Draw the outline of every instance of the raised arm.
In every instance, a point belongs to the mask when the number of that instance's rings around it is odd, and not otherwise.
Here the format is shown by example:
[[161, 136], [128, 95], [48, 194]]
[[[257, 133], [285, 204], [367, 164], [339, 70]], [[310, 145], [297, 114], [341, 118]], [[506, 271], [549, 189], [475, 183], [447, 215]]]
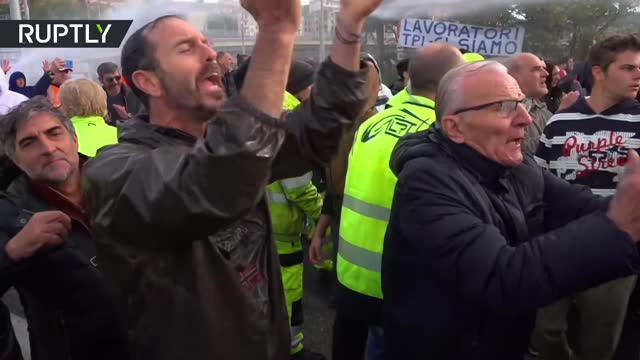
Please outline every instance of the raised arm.
[[138, 149], [138, 145], [124, 144], [109, 148], [87, 163], [85, 194], [97, 228], [108, 227], [113, 233], [134, 232], [132, 238], [153, 239], [154, 243], [174, 244], [182, 239], [192, 239], [210, 234], [214, 230], [229, 224], [250, 211], [262, 198], [271, 173], [271, 165], [285, 137], [285, 126], [279, 119], [295, 36], [301, 17], [300, 0], [246, 0], [241, 3], [256, 19], [260, 27], [254, 55], [242, 93], [228, 101], [209, 123], [205, 138], [191, 148], [183, 146], [167, 146], [147, 151]]
[[276, 119], [281, 113], [287, 81], [293, 53], [293, 48], [302, 17], [300, 0], [242, 0], [241, 5], [252, 14], [259, 26], [259, 31], [253, 51], [253, 59], [250, 64], [241, 94], [250, 104]]
[[331, 52], [331, 58], [334, 63], [347, 70], [355, 71], [360, 68], [360, 57], [361, 45], [363, 41], [363, 33], [366, 20], [381, 4], [383, 0], [341, 0], [341, 8], [337, 18], [334, 40]]
[[299, 176], [311, 170], [313, 166], [326, 163], [337, 151], [343, 131], [361, 117], [365, 109], [368, 96], [367, 81], [367, 67], [360, 63], [360, 54], [364, 24], [368, 16], [381, 4], [382, 0], [342, 0], [330, 58], [325, 61], [318, 72], [311, 99], [302, 106], [286, 115], [287, 137], [280, 153], [274, 164], [272, 180]]

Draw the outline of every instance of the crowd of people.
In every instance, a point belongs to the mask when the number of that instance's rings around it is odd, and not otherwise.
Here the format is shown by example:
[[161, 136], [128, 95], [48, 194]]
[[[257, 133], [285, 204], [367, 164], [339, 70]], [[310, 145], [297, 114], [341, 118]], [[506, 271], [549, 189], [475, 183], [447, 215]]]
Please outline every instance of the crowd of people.
[[[640, 156], [640, 36], [628, 34], [608, 36], [593, 45], [584, 63], [568, 58], [558, 64], [529, 52], [491, 60], [444, 43], [430, 44], [397, 64], [398, 79], [386, 87], [376, 58], [361, 51], [364, 23], [382, 0], [342, 0], [330, 55], [320, 63], [292, 57], [301, 15], [300, 0], [249, 0], [240, 2], [258, 22], [259, 32], [251, 57], [218, 51], [200, 31], [179, 16], [161, 16], [134, 32], [124, 43], [120, 64], [104, 62], [96, 68], [97, 81], [74, 77], [71, 63], [59, 58], [42, 63], [43, 76], [32, 85], [5, 60], [0, 75], [0, 291], [16, 288], [28, 322], [31, 359], [325, 359], [322, 354], [304, 346], [304, 260], [333, 275], [332, 360], [368, 359], [541, 360], [636, 360], [640, 358], [640, 251]], [[6, 306], [0, 306], [0, 359], [23, 359]]]

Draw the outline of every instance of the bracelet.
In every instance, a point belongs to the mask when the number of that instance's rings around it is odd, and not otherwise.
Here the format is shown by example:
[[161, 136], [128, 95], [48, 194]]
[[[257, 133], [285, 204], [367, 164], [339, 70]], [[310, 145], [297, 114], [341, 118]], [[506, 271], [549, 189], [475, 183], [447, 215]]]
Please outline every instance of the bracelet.
[[348, 34], [348, 38], [343, 35], [339, 29], [340, 20], [339, 22], [339, 19], [335, 27], [335, 35], [337, 40], [344, 44], [350, 45], [354, 45], [360, 43], [363, 39], [363, 35], [361, 34], [350, 33]]

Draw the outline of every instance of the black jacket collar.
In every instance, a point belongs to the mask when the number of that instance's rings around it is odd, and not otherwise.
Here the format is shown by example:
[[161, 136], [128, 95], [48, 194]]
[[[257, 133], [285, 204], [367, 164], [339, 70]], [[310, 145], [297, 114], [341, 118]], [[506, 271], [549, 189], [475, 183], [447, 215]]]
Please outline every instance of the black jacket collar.
[[438, 129], [432, 128], [433, 135], [429, 138], [436, 138], [441, 145], [443, 149], [459, 162], [461, 166], [468, 170], [477, 178], [479, 182], [491, 187], [497, 186], [509, 171], [508, 167], [499, 164], [494, 161], [487, 158], [471, 147], [465, 144], [459, 144], [452, 141]]
[[141, 114], [125, 122], [119, 127], [120, 133], [120, 143], [130, 143], [143, 144], [153, 148], [163, 145], [171, 144], [192, 146], [196, 143], [197, 138], [179, 129], [157, 126], [150, 123], [148, 114]]

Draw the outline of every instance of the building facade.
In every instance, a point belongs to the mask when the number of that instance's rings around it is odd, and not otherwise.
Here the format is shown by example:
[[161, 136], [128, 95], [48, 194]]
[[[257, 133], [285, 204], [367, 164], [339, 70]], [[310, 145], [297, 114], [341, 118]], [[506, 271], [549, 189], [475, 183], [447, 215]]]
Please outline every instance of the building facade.
[[[306, 21], [304, 23], [304, 32], [313, 39], [318, 39], [322, 30], [325, 34], [325, 38], [333, 34], [337, 19], [337, 15], [340, 9], [340, 0], [311, 0], [309, 4], [305, 8], [304, 13]], [[324, 13], [324, 17], [320, 15]]]

